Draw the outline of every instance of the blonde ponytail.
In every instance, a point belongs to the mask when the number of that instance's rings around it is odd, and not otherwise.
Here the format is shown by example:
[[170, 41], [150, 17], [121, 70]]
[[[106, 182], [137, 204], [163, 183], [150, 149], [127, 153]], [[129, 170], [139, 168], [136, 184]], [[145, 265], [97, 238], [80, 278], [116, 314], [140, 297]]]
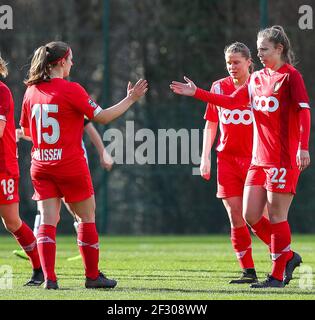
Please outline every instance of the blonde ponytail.
[[7, 63], [5, 60], [4, 61], [0, 55], [0, 73], [4, 79], [8, 74]]

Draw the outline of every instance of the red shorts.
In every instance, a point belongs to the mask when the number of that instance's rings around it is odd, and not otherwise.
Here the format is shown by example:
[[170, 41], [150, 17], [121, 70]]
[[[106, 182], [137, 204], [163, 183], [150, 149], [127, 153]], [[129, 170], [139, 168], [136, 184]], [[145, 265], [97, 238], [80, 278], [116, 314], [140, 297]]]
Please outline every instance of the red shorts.
[[45, 200], [51, 198], [65, 198], [65, 202], [70, 203], [75, 202], [79, 202], [87, 199], [94, 194], [94, 191], [92, 183], [90, 174], [89, 173], [73, 176], [62, 176], [62, 177], [47, 173], [31, 171], [31, 177], [33, 185], [35, 191], [32, 199], [37, 201], [40, 200]]
[[245, 183], [247, 173], [251, 162], [251, 158], [247, 157], [238, 157], [232, 156], [222, 155], [218, 152], [217, 161], [217, 198], [226, 198], [238, 196], [243, 196], [243, 191]]
[[5, 205], [13, 203], [19, 202], [19, 194], [18, 190], [19, 184], [19, 177], [18, 175], [14, 176], [3, 173], [0, 173], [0, 205]]
[[245, 185], [248, 186], [256, 186], [254, 185], [263, 186], [267, 190], [271, 192], [284, 193], [290, 193], [295, 194], [298, 180], [301, 171], [297, 168], [292, 169], [282, 168], [269, 168], [252, 165], [249, 170], [247, 176]]

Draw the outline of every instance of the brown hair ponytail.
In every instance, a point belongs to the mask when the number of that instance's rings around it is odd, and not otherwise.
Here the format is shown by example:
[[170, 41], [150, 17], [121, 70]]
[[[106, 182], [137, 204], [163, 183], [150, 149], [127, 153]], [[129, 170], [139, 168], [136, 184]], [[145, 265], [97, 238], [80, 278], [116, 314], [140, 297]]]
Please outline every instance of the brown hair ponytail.
[[28, 73], [28, 78], [23, 82], [28, 86], [39, 83], [45, 81], [50, 81], [50, 72], [52, 67], [56, 66], [59, 61], [63, 58], [65, 58], [69, 55], [70, 47], [66, 43], [59, 41], [51, 42], [45, 45], [38, 48], [34, 53], [33, 57], [31, 61], [31, 66]]

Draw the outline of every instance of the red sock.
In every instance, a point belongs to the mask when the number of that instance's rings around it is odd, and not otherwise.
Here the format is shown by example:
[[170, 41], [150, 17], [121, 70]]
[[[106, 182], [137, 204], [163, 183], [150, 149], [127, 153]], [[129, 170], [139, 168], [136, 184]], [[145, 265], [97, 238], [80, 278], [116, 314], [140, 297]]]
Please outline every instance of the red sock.
[[271, 224], [269, 220], [266, 217], [262, 216], [262, 218], [255, 224], [251, 226], [251, 229], [255, 235], [265, 243], [269, 248], [270, 251], [271, 249]]
[[37, 269], [41, 266], [38, 252], [36, 243], [36, 239], [31, 229], [23, 222], [22, 221], [22, 226], [16, 231], [13, 234], [16, 239], [22, 248], [28, 256], [32, 265], [33, 269]]
[[45, 280], [50, 279], [48, 280], [56, 281], [57, 280], [55, 272], [55, 267], [56, 245], [56, 227], [51, 225], [44, 224], [39, 226], [37, 237], [37, 244], [41, 263], [45, 278]]
[[239, 228], [231, 228], [231, 241], [235, 252], [240, 264], [241, 268], [245, 269], [250, 268], [254, 268], [254, 263], [252, 257], [251, 239], [249, 231], [247, 225], [244, 226]]
[[93, 279], [97, 278], [99, 274], [98, 266], [99, 256], [99, 250], [98, 235], [95, 223], [80, 223], [78, 227], [78, 235], [77, 239], [80, 252], [84, 263], [85, 273], [86, 277]]
[[287, 261], [291, 258], [293, 253], [290, 249], [291, 237], [290, 227], [288, 221], [284, 221], [276, 224], [271, 224], [271, 228], [272, 232], [271, 237], [271, 251], [273, 266], [271, 275], [275, 278], [282, 281], [285, 268]]

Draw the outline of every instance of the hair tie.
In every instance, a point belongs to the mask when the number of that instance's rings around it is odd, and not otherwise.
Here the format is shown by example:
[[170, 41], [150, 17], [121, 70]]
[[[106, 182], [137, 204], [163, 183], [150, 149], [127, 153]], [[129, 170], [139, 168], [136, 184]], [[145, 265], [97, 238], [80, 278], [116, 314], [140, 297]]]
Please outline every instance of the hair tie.
[[59, 58], [54, 60], [55, 61], [48, 62], [51, 64], [56, 64], [63, 59], [67, 58], [69, 56], [70, 52], [70, 47], [69, 47], [66, 52], [63, 56]]

